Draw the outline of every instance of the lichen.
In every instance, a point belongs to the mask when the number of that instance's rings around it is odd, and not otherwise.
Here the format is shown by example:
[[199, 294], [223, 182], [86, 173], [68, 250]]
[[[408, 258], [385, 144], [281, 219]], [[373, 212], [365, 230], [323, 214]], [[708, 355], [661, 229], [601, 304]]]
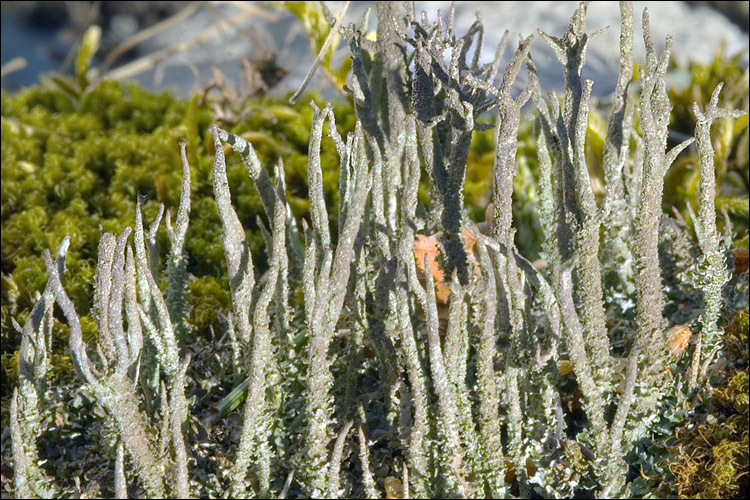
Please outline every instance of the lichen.
[[[691, 140], [670, 144], [669, 45], [659, 54], [642, 15], [647, 62], [635, 67], [632, 5], [622, 2], [620, 75], [612, 102], [599, 108], [591, 101], [591, 81], [580, 81], [586, 44], [597, 42], [586, 29], [586, 4], [580, 5], [562, 37], [542, 34], [564, 67], [563, 99], [544, 93], [537, 79], [528, 37], [520, 41], [507, 66], [480, 64], [482, 22], [458, 38], [451, 23], [430, 22], [387, 2], [378, 5], [377, 43], [359, 26], [342, 27], [338, 33], [352, 49], [348, 102], [324, 105], [315, 95], [294, 105], [261, 96], [233, 103], [217, 102], [211, 94], [184, 100], [108, 80], [94, 85], [87, 72], [97, 32], [89, 31], [72, 80], [56, 76], [15, 96], [2, 95], [2, 313], [3, 367], [12, 385], [3, 386], [3, 423], [10, 423], [12, 446], [3, 447], [3, 464], [14, 464], [14, 483], [2, 487], [18, 496], [71, 495], [80, 480], [84, 494], [152, 496], [466, 496], [557, 497], [681, 495], [730, 496], [747, 486], [747, 253], [715, 216], [714, 170], [737, 144], [737, 127], [712, 140], [710, 122], [720, 114], [740, 113], [718, 109], [720, 86], [695, 111], [698, 152], [692, 217], [664, 212], [681, 188], [665, 171]], [[322, 49], [334, 17], [324, 9], [297, 13], [316, 19], [314, 47]], [[512, 84], [525, 68], [529, 82], [518, 94]], [[529, 98], [535, 105], [532, 119], [520, 113]], [[721, 106], [748, 108], [742, 99]]]

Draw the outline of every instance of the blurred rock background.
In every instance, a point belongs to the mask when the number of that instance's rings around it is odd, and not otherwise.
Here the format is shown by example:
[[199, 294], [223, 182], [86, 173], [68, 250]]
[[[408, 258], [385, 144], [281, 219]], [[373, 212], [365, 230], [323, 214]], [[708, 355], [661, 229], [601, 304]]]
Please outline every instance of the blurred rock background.
[[[2, 2], [1, 61], [3, 68], [2, 88], [12, 91], [38, 82], [38, 75], [51, 71], [72, 73], [76, 47], [87, 28], [94, 23], [102, 27], [101, 47], [92, 66], [118, 77], [138, 80], [145, 87], [155, 90], [170, 89], [182, 96], [188, 96], [217, 77], [212, 67], [221, 71], [228, 84], [239, 91], [246, 85], [248, 66], [268, 75], [272, 93], [281, 95], [297, 89], [315, 57], [300, 21], [275, 2], [72, 2]], [[749, 2], [639, 2], [634, 3], [636, 57], [643, 61], [641, 18], [644, 7], [648, 6], [655, 43], [661, 49], [667, 34], [674, 36], [673, 57], [683, 68], [689, 60], [709, 62], [722, 42], [724, 56], [732, 56], [744, 50], [743, 65], [748, 65], [748, 24]], [[462, 34], [475, 20], [477, 11], [481, 12], [485, 33], [482, 60], [490, 60], [505, 30], [510, 30], [510, 42], [514, 46], [519, 37], [535, 33], [532, 50], [544, 89], [561, 88], [561, 67], [537, 32], [537, 27], [555, 37], [563, 33], [578, 3], [573, 1], [503, 2], [456, 2], [456, 32]], [[618, 65], [619, 2], [593, 2], [588, 7], [587, 22], [589, 33], [608, 25], [610, 29], [589, 43], [584, 78], [594, 79], [594, 95], [607, 96], [614, 88]], [[139, 43], [113, 60], [106, 59], [118, 45], [170, 17], [174, 24]], [[432, 20], [438, 8], [446, 19], [450, 1], [418, 1], [417, 12], [424, 10]], [[359, 23], [364, 10], [372, 2], [352, 2], [345, 18], [347, 22]], [[335, 96], [334, 89], [318, 71], [309, 87], [322, 90], [327, 99]], [[344, 1], [327, 2], [334, 15], [343, 7]], [[677, 71], [672, 78], [689, 80], [689, 75]], [[340, 57], [348, 56], [348, 47], [340, 44]], [[374, 11], [369, 20], [370, 30], [375, 28], [376, 16]], [[26, 61], [24, 69], [9, 71], [22, 62]], [[506, 60], [513, 51], [506, 49]]]

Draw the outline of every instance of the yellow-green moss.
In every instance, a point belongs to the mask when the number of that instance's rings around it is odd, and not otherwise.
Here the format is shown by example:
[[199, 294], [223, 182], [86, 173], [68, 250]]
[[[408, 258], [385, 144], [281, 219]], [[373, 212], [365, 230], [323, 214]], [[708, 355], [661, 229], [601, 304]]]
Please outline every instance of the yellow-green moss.
[[674, 430], [674, 437], [666, 448], [663, 462], [672, 477], [663, 478], [655, 491], [656, 495], [665, 497], [676, 496], [683, 498], [735, 498], [747, 491], [749, 470], [748, 443], [750, 414], [748, 407], [748, 311], [737, 311], [730, 319], [725, 329], [723, 341], [727, 356], [725, 365], [721, 365], [715, 376], [713, 397], [708, 403], [707, 411], [688, 420]]

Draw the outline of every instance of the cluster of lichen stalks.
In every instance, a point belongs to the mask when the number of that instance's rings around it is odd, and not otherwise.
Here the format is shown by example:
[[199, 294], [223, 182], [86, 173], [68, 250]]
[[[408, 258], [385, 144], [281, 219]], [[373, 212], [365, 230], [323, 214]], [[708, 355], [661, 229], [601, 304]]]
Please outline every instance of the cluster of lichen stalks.
[[[392, 2], [378, 2], [377, 42], [370, 41], [361, 27], [341, 28], [353, 52], [351, 83], [357, 119], [356, 128], [345, 140], [338, 134], [331, 108], [316, 109], [308, 151], [310, 221], [299, 230], [286, 201], [283, 166], [277, 164], [273, 181], [246, 140], [212, 126], [216, 152], [213, 175], [233, 308], [226, 322], [238, 370], [248, 376], [240, 437], [226, 478], [227, 496], [378, 496], [383, 483], [388, 496], [569, 496], [586, 491], [606, 497], [628, 494], [626, 454], [655, 420], [657, 404], [674, 382], [664, 373], [669, 363], [658, 248], [663, 178], [672, 161], [693, 139], [666, 151], [670, 107], [664, 82], [671, 42], [658, 58], [644, 11], [643, 27], [647, 58], [641, 74], [640, 100], [632, 89], [632, 5], [622, 2], [620, 74], [610, 113], [604, 156], [606, 192], [598, 203], [591, 186], [584, 149], [592, 82], [580, 80], [586, 49], [585, 4], [578, 8], [561, 39], [542, 34], [564, 67], [565, 95], [543, 97], [529, 52], [530, 37], [522, 40], [494, 87], [507, 33], [492, 63], [479, 66], [482, 26], [478, 20], [462, 38], [454, 36], [452, 24], [418, 22], [412, 10], [401, 18]], [[189, 497], [197, 491], [190, 469], [189, 407], [185, 393], [190, 354], [184, 354], [186, 259], [183, 251], [190, 210], [190, 170], [183, 145], [183, 188], [175, 225], [165, 217], [171, 245], [166, 267], [166, 291], [159, 290], [156, 239], [161, 213], [145, 233], [139, 204], [132, 246], [129, 227], [120, 235], [102, 234], [95, 282], [96, 350], [85, 344], [75, 307], [61, 285], [68, 239], [59, 248], [55, 259], [45, 251], [49, 282], [22, 330], [18, 386], [14, 391], [10, 413], [17, 497], [54, 495], [39, 465], [38, 440], [55, 302], [70, 324], [70, 353], [77, 370], [104, 411], [116, 440], [114, 462], [115, 495], [125, 497], [129, 480], [137, 482], [149, 497]], [[717, 320], [727, 271], [715, 221], [713, 160], [709, 129], [713, 119], [738, 113], [717, 108], [718, 87], [706, 112], [698, 112], [695, 138], [700, 155], [700, 205], [695, 220], [703, 261], [700, 267], [704, 305], [688, 378], [690, 389], [699, 389], [718, 344]], [[513, 179], [521, 108], [530, 97], [536, 106], [540, 197], [547, 266], [539, 271], [515, 251], [512, 215]], [[486, 235], [466, 220], [462, 194], [469, 144], [479, 116], [496, 107], [499, 112], [493, 186], [494, 215]], [[223, 144], [233, 146], [257, 188], [267, 216], [268, 273], [258, 279], [244, 231], [232, 206]], [[341, 160], [337, 238], [332, 238], [323, 193], [319, 147], [325, 119]], [[415, 262], [414, 244], [416, 232], [440, 233], [441, 265], [450, 294], [446, 305], [437, 298], [429, 261]], [[582, 394], [585, 425], [568, 422], [560, 399], [558, 362], [566, 357]], [[615, 340], [604, 310], [626, 310], [630, 299], [636, 312], [627, 334]], [[423, 171], [430, 179], [430, 207], [418, 207], [418, 184]], [[474, 238], [479, 273], [470, 272], [464, 230]], [[285, 418], [286, 401], [302, 402], [301, 419]], [[512, 86], [525, 64], [529, 83], [514, 97]], [[149, 413], [140, 403], [145, 390], [157, 401]], [[442, 325], [440, 308], [447, 308], [447, 321]], [[270, 438], [280, 432], [287, 445]], [[640, 133], [632, 124], [637, 109]]]

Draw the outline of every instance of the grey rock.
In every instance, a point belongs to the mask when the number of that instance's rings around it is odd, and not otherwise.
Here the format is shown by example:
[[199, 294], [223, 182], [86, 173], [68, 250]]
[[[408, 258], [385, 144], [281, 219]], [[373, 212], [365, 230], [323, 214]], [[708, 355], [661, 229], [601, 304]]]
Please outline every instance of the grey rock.
[[[237, 90], [242, 90], [242, 59], [269, 52], [277, 54], [276, 63], [290, 71], [271, 92], [279, 96], [297, 90], [315, 57], [300, 22], [285, 10], [269, 7], [263, 2], [208, 4], [184, 21], [137, 46], [141, 55], [163, 52], [167, 55], [150, 68], [131, 76], [145, 86], [156, 90], [171, 89], [183, 96], [188, 96], [212, 78], [212, 66], [226, 74], [227, 82]], [[519, 36], [535, 35], [531, 51], [537, 65], [543, 90], [561, 89], [562, 68], [539, 34], [537, 28], [554, 37], [563, 34], [578, 3], [573, 1], [520, 1], [498, 2], [466, 1], [456, 3], [455, 31], [460, 35], [466, 31], [480, 13], [485, 29], [481, 61], [490, 61], [505, 30], [510, 32], [509, 45], [515, 46]], [[744, 49], [743, 64], [748, 65], [747, 34], [722, 14], [702, 3], [672, 2], [641, 2], [634, 3], [635, 52], [636, 62], [644, 61], [641, 18], [645, 6], [649, 11], [653, 40], [661, 51], [668, 33], [673, 37], [673, 57], [682, 68], [691, 60], [705, 63], [712, 60], [720, 43], [724, 41], [724, 56], [733, 56]], [[584, 77], [594, 80], [594, 96], [606, 96], [613, 90], [617, 76], [620, 16], [618, 2], [593, 2], [588, 5], [587, 24], [590, 33], [609, 25], [603, 34], [589, 42]], [[446, 1], [416, 1], [417, 12], [426, 11], [429, 20], [434, 20], [439, 8], [443, 19], [447, 19], [450, 3]], [[222, 23], [226, 26], [203, 42], [172, 54], [168, 51], [194, 39]], [[358, 24], [366, 7], [375, 2], [353, 2], [344, 20]], [[328, 99], [336, 93], [319, 70], [308, 88], [320, 89]], [[133, 31], [132, 21], [120, 14], [111, 26], [124, 34]], [[3, 63], [12, 56], [15, 40], [7, 38], [3, 29]], [[341, 9], [343, 1], [327, 2], [334, 14]], [[348, 47], [341, 42], [337, 55], [340, 59], [348, 55]], [[369, 21], [369, 30], [375, 30], [376, 16], [373, 8]], [[506, 50], [506, 62], [513, 50]], [[749, 2], [736, 2], [747, 7]], [[39, 57], [38, 49], [32, 57]]]
[[[186, 94], [210, 73], [208, 67], [215, 64], [238, 86], [241, 78], [238, 60], [251, 55], [260, 47], [279, 50], [279, 63], [291, 70], [274, 92], [280, 94], [296, 90], [309, 69], [314, 57], [299, 22], [287, 12], [277, 11], [278, 21], [251, 20], [244, 36], [237, 32], [231, 32], [169, 61], [166, 67], [139, 77], [143, 84], [161, 87], [178, 86], [181, 94]], [[481, 60], [490, 61], [506, 28], [510, 33], [510, 44], [514, 45], [520, 36], [535, 35], [531, 51], [536, 61], [543, 89], [561, 89], [562, 68], [539, 34], [537, 28], [552, 36], [561, 36], [579, 3], [573, 1], [503, 2], [467, 1], [456, 3], [455, 31], [459, 34], [464, 33], [480, 13], [485, 29]], [[725, 42], [725, 55], [731, 56], [747, 47], [747, 34], [721, 14], [705, 6], [690, 7], [686, 2], [634, 2], [635, 57], [638, 62], [645, 59], [641, 19], [644, 8], [648, 8], [653, 40], [661, 52], [668, 34], [673, 37], [673, 58], [683, 67], [691, 60], [705, 63], [712, 60], [720, 43]], [[620, 15], [618, 2], [593, 2], [587, 8], [587, 24], [590, 33], [609, 26], [602, 35], [589, 42], [584, 78], [594, 79], [594, 96], [606, 96], [614, 89], [618, 68]], [[426, 11], [429, 19], [436, 19], [436, 12], [440, 8], [443, 20], [447, 19], [451, 3], [446, 1], [416, 1], [417, 12]], [[215, 19], [204, 15], [195, 17], [192, 28], [179, 27], [179, 37], [186, 37], [208, 27]], [[372, 2], [353, 2], [344, 19], [358, 25], [365, 8]], [[324, 89], [328, 97], [334, 93], [319, 70], [310, 87]], [[154, 50], [174, 41], [175, 33], [166, 33], [152, 42]], [[221, 7], [227, 16], [239, 15], [235, 6], [227, 5]], [[185, 64], [186, 60], [195, 65], [201, 78], [188, 71]], [[334, 14], [338, 12], [344, 2], [327, 2]], [[376, 16], [373, 8], [369, 21], [369, 29], [375, 30]], [[340, 43], [341, 56], [348, 54], [348, 47]], [[248, 43], [248, 36], [257, 38], [255, 43]], [[747, 66], [747, 51], [743, 62]], [[506, 61], [512, 51], [507, 50]]]

